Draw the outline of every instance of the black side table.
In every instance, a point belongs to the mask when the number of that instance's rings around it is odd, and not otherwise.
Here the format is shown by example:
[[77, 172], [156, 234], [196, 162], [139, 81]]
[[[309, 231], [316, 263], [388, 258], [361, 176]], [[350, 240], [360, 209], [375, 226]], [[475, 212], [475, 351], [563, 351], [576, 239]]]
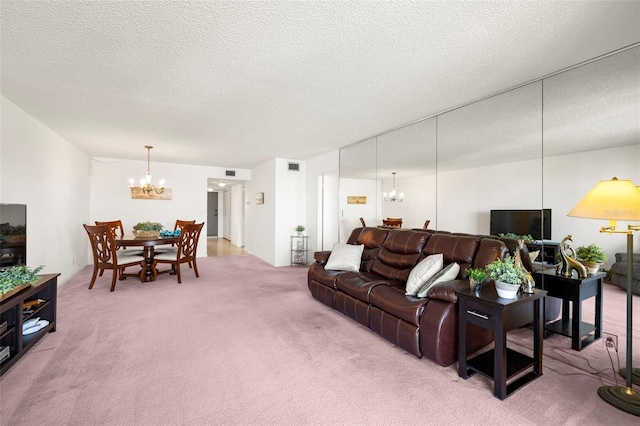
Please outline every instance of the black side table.
[[[476, 293], [468, 289], [458, 291], [459, 335], [458, 355], [459, 363], [459, 376], [466, 379], [478, 372], [494, 381], [494, 395], [502, 400], [524, 385], [542, 375], [543, 315], [543, 306], [541, 302], [547, 291], [536, 289], [534, 294], [527, 294], [519, 292], [515, 299], [505, 299], [498, 297], [493, 284], [485, 284], [480, 292]], [[494, 332], [495, 348], [467, 360], [467, 326], [468, 322]], [[533, 358], [506, 347], [506, 332], [527, 325], [533, 321], [533, 337], [534, 341]], [[530, 368], [533, 367], [532, 371], [519, 377], [507, 385], [508, 380]]]
[[[584, 278], [570, 278], [555, 274], [555, 269], [549, 269], [542, 272], [534, 272], [533, 276], [537, 287], [546, 290], [548, 295], [562, 299], [562, 313], [561, 318], [546, 325], [545, 330], [560, 334], [572, 338], [572, 349], [579, 351], [600, 338], [602, 333], [602, 286], [605, 273], [600, 273]], [[595, 296], [595, 318], [593, 324], [582, 321], [582, 301]], [[571, 315], [569, 315], [569, 305], [570, 301], [572, 306]]]

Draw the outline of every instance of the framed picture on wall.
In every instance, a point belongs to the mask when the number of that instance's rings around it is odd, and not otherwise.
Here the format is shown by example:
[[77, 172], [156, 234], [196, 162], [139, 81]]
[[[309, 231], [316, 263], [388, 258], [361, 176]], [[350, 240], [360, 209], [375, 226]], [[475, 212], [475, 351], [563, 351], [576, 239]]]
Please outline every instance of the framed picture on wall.
[[256, 196], [255, 200], [256, 204], [264, 204], [264, 193], [262, 192], [258, 192], [257, 194], [256, 192]]
[[367, 204], [367, 197], [365, 196], [348, 196], [347, 199], [347, 203], [350, 204]]

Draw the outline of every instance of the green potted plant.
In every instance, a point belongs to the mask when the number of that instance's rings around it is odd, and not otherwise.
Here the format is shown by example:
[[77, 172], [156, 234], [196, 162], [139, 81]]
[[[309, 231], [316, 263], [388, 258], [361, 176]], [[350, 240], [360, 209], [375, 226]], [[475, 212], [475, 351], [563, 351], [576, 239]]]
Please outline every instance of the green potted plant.
[[0, 272], [0, 300], [3, 300], [22, 290], [38, 280], [37, 273], [42, 270], [44, 266], [42, 265], [34, 269], [32, 269], [25, 265], [20, 265], [16, 266], [13, 266]]
[[469, 268], [465, 271], [469, 278], [470, 282], [470, 286], [471, 290], [476, 292], [480, 291], [482, 283], [487, 279], [487, 274], [484, 269], [480, 268]]
[[581, 263], [587, 268], [589, 276], [598, 272], [598, 270], [603, 263], [608, 259], [606, 255], [602, 249], [594, 244], [587, 246], [581, 246], [577, 248], [576, 252], [576, 256]]
[[298, 225], [296, 228], [296, 230], [299, 236], [301, 236], [305, 229], [305, 226], [301, 225]]
[[162, 229], [163, 229], [163, 225], [157, 222], [152, 222], [149, 221], [145, 222], [140, 222], [133, 226], [133, 234], [137, 237], [157, 237]]
[[498, 259], [487, 265], [485, 269], [491, 279], [494, 280], [498, 296], [507, 299], [514, 299], [521, 285], [527, 274], [527, 271], [515, 264], [515, 259], [511, 257], [506, 257], [502, 259]]
[[533, 237], [529, 234], [524, 235], [514, 234], [516, 233], [499, 233], [498, 236], [502, 238], [506, 238], [518, 240], [523, 240], [525, 243], [533, 241]]

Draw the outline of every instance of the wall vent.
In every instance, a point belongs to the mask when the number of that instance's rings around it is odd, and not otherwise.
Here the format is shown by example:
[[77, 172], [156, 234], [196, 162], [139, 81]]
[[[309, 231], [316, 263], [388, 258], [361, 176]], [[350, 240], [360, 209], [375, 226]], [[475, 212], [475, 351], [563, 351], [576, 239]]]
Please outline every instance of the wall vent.
[[226, 176], [236, 176], [236, 174], [235, 170], [226, 170], [225, 173]]
[[299, 171], [299, 163], [288, 163], [288, 170], [291, 171]]

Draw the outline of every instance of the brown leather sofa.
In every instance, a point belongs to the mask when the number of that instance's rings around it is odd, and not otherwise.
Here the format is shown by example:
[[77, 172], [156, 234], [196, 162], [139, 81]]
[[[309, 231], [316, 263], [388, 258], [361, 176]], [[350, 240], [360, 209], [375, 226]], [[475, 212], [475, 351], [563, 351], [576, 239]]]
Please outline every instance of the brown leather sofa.
[[[359, 272], [325, 270], [324, 266], [331, 252], [317, 252], [308, 273], [308, 287], [313, 297], [328, 306], [341, 312], [417, 357], [425, 357], [443, 366], [448, 366], [457, 360], [457, 337], [458, 323], [456, 289], [468, 288], [469, 284], [465, 271], [468, 267], [483, 267], [495, 259], [505, 256], [509, 250], [504, 242], [494, 237], [446, 233], [427, 230], [398, 230], [367, 227], [355, 229], [346, 243], [365, 245]], [[429, 292], [426, 299], [405, 295], [405, 285], [411, 269], [428, 255], [442, 253], [445, 266], [455, 261], [461, 266], [457, 279], [436, 285]], [[470, 324], [468, 348], [471, 353], [491, 343], [494, 337], [491, 332]]]

